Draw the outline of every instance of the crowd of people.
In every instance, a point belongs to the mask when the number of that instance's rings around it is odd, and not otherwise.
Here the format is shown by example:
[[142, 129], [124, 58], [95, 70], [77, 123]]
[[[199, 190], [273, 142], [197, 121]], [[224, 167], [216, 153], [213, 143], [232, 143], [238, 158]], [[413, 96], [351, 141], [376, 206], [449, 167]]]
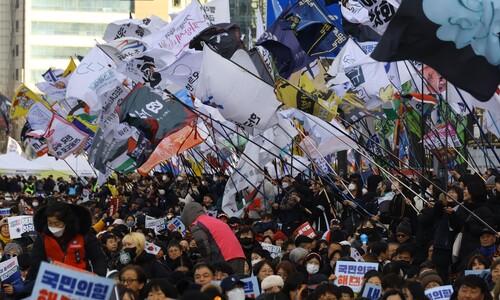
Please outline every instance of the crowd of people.
[[[356, 173], [345, 176], [317, 176], [310, 178], [304, 174], [264, 180], [257, 193], [252, 193], [252, 187], [238, 193], [235, 199], [242, 209], [238, 217], [229, 215], [221, 209], [225, 186], [230, 178], [225, 174], [188, 175], [184, 171], [175, 176], [170, 173], [158, 173], [148, 176], [114, 174], [103, 186], [97, 187], [95, 178], [69, 178], [0, 177], [0, 209], [11, 208], [0, 221], [0, 253], [3, 261], [17, 255], [22, 281], [11, 284], [2, 284], [0, 299], [21, 299], [30, 295], [42, 261], [56, 261], [114, 279], [120, 299], [245, 299], [244, 280], [252, 275], [256, 277], [261, 299], [327, 299], [342, 300], [363, 299], [364, 284], [370, 283], [381, 286], [380, 299], [428, 299], [424, 291], [438, 286], [453, 285], [452, 299], [468, 300], [500, 299], [500, 253], [498, 235], [500, 227], [500, 176], [496, 169], [488, 169], [483, 175], [453, 173], [453, 181], [445, 183], [430, 175], [426, 179], [388, 178], [373, 174], [365, 178]], [[365, 272], [362, 291], [355, 294], [349, 286], [336, 284], [335, 265], [340, 261], [361, 261], [378, 263], [379, 268]], [[7, 217], [32, 214], [36, 234], [28, 233], [17, 239], [10, 239]], [[179, 218], [186, 228], [185, 232], [146, 227], [146, 217], [168, 221]], [[314, 235], [302, 235], [296, 230], [307, 221], [314, 230]], [[465, 270], [488, 270], [492, 276], [486, 278], [465, 274]], [[261, 243], [282, 247], [280, 253], [269, 253]], [[148, 242], [160, 247], [156, 255], [145, 250]]]

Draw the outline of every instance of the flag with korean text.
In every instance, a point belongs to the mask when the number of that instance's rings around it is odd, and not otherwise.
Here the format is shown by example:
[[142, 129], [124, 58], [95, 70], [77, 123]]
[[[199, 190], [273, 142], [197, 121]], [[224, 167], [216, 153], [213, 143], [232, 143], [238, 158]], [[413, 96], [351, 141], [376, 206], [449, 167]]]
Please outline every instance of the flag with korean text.
[[82, 149], [88, 137], [88, 135], [76, 128], [74, 125], [57, 115], [53, 115], [53, 116], [48, 129], [44, 136], [47, 142], [49, 153], [58, 158], [64, 159], [71, 154], [76, 152]]
[[172, 51], [177, 58], [183, 51], [187, 49], [191, 39], [204, 29], [209, 26], [204, 14], [203, 9], [198, 1], [192, 1], [174, 20], [160, 30], [143, 38], [143, 41], [153, 48], [163, 48]]
[[[277, 109], [281, 104], [277, 101], [272, 87], [263, 82], [253, 74], [257, 74], [257, 70], [248, 56], [248, 64], [241, 67], [231, 61], [224, 58], [212, 50], [208, 46], [203, 48], [204, 55], [202, 68], [200, 73], [200, 77], [194, 94], [206, 104], [211, 105], [217, 108], [225, 119], [236, 123], [240, 125], [246, 130], [251, 133], [256, 129], [262, 131], [277, 123], [277, 119], [275, 113]], [[234, 56], [241, 55], [249, 55], [242, 49], [236, 51]]]
[[230, 22], [230, 9], [229, 0], [212, 0], [202, 5], [205, 12], [206, 16], [211, 24], [228, 23]]
[[107, 42], [118, 39], [125, 37], [129, 37], [142, 38], [150, 34], [159, 30], [168, 24], [168, 23], [158, 17], [153, 15], [152, 17], [141, 19], [130, 19], [118, 20], [108, 24], [105, 31], [103, 38]]
[[147, 44], [142, 41], [141, 39], [129, 37], [126, 37], [111, 41], [107, 43], [101, 44], [97, 44], [97, 47], [101, 50], [118, 65], [121, 61], [139, 56], [143, 53], [149, 49]]
[[337, 277], [333, 283], [338, 286], [344, 285], [348, 286], [356, 293], [360, 291], [363, 284], [364, 278], [365, 273], [371, 270], [378, 270], [378, 263], [362, 262], [338, 261], [335, 267], [335, 273]]
[[160, 142], [162, 138], [188, 124], [196, 118], [196, 115], [179, 102], [172, 99], [165, 95], [160, 95], [156, 93], [149, 87], [138, 84], [125, 98], [116, 109], [119, 114], [121, 122], [127, 122], [129, 125], [134, 126], [143, 131], [147, 139], [156, 144]]
[[161, 75], [174, 83], [184, 88], [191, 93], [193, 92], [196, 86], [200, 73], [201, 66], [203, 61], [203, 53], [200, 51], [191, 52], [185, 51], [179, 56], [177, 60], [168, 66], [158, 71]]
[[73, 73], [68, 83], [66, 94], [66, 98], [74, 97], [74, 98], [82, 100], [90, 106], [91, 108], [99, 105], [98, 96], [109, 90], [113, 89], [117, 85], [124, 81], [125, 77], [116, 71], [113, 60], [97, 47], [94, 47], [84, 58], [81, 62], [78, 67]]
[[50, 99], [58, 101], [66, 98], [66, 90], [68, 83], [70, 77], [61, 77], [63, 78], [59, 78], [56, 82], [40, 82], [35, 84], [38, 89], [47, 95]]

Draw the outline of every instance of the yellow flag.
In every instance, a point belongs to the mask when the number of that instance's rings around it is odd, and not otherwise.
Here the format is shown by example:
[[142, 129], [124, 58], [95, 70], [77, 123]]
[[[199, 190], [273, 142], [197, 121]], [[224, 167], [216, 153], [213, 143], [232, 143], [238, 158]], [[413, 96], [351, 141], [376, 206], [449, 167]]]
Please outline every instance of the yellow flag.
[[282, 78], [281, 78], [276, 82], [275, 88], [277, 99], [290, 107], [293, 107], [317, 117], [328, 122], [331, 120], [336, 113], [336, 106], [331, 108], [326, 105], [324, 100], [321, 99], [294, 85]]
[[62, 77], [67, 77], [67, 76], [75, 71], [77, 67], [73, 59], [73, 57], [71, 57], [71, 59], [67, 67], [64, 72], [63, 71]]
[[24, 117], [28, 114], [33, 105], [37, 102], [40, 102], [45, 105], [48, 109], [52, 110], [51, 106], [32, 91], [26, 86], [23, 83], [16, 92], [12, 100], [12, 104], [10, 110], [10, 118]]

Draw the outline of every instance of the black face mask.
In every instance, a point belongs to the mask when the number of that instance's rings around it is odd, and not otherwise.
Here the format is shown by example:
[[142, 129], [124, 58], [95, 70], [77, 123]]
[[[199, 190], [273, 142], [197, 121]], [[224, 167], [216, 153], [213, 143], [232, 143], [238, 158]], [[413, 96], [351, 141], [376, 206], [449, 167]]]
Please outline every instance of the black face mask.
[[373, 228], [363, 228], [359, 230], [359, 233], [362, 234], [366, 234], [367, 236], [371, 235], [375, 233], [375, 229]]
[[131, 248], [127, 248], [123, 250], [125, 252], [129, 254], [131, 259], [134, 260], [137, 254], [136, 252], [137, 248], [135, 247]]
[[240, 241], [241, 244], [245, 246], [248, 246], [253, 244], [253, 239], [251, 238], [241, 238]]

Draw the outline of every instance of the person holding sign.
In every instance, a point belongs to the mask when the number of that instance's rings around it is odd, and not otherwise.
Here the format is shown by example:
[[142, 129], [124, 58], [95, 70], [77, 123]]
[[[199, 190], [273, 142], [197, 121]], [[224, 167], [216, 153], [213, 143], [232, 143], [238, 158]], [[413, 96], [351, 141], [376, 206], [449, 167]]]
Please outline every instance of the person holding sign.
[[101, 276], [106, 276], [106, 259], [99, 241], [90, 231], [92, 221], [90, 211], [85, 207], [58, 201], [47, 206], [41, 207], [36, 213], [34, 217], [34, 225], [35, 229], [38, 234], [34, 243], [33, 249], [30, 260], [31, 266], [27, 277], [27, 281], [34, 281], [38, 273], [38, 270], [42, 261], [52, 262], [54, 261], [63, 263], [79, 269], [90, 271]]

